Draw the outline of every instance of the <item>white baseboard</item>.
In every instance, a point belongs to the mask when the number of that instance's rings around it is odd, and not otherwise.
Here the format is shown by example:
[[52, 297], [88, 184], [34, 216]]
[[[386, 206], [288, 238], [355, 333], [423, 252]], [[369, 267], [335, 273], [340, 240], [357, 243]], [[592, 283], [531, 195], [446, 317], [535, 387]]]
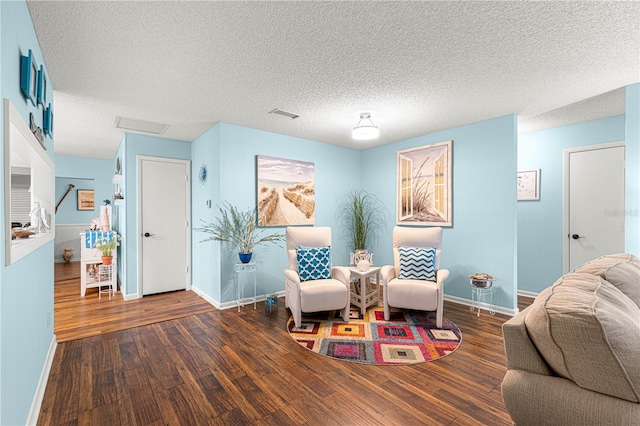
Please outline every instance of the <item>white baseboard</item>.
[[[233, 308], [237, 308], [239, 304], [238, 300], [234, 300], [221, 303], [211, 297], [205, 293], [199, 288], [192, 284], [191, 289], [201, 297], [216, 308], [222, 310]], [[257, 295], [256, 302], [260, 302], [266, 300], [266, 295]], [[285, 294], [284, 290], [272, 293], [281, 298]], [[242, 306], [253, 303], [253, 300], [249, 300], [248, 301], [246, 297], [242, 305]]]
[[[54, 263], [65, 263], [64, 259], [60, 256], [61, 257], [55, 257], [54, 259]], [[81, 262], [81, 258], [79, 257], [72, 257], [69, 262]]]
[[225, 309], [221, 307], [221, 303], [211, 297], [205, 293], [200, 289], [194, 285], [192, 283], [191, 287], [191, 291], [195, 292], [197, 294], [204, 299], [213, 306], [218, 309]]
[[136, 293], [132, 294], [122, 294], [124, 302], [125, 301], [135, 300], [139, 298], [138, 294]]
[[522, 290], [518, 290], [517, 293], [518, 296], [528, 297], [531, 298], [536, 298], [539, 294], [539, 293]]
[[[444, 300], [463, 305], [471, 307], [473, 302], [469, 299], [444, 294]], [[519, 308], [513, 309], [509, 309], [501, 306], [493, 305], [492, 308], [495, 312], [511, 316], [515, 316], [519, 312]], [[481, 301], [478, 305], [481, 309], [485, 310], [489, 310], [490, 306], [489, 304]]]
[[50, 372], [57, 346], [56, 336], [54, 335], [51, 342], [40, 377], [25, 424], [29, 426], [32, 425], [36, 425], [39, 415]]

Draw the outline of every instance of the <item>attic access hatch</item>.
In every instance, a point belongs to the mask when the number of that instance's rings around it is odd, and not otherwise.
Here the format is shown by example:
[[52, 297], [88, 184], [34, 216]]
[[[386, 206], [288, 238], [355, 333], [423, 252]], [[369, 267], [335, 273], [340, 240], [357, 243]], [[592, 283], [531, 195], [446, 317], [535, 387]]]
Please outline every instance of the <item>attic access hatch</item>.
[[120, 128], [125, 130], [129, 130], [137, 132], [147, 133], [157, 135], [163, 135], [170, 125], [154, 122], [116, 116], [115, 127]]

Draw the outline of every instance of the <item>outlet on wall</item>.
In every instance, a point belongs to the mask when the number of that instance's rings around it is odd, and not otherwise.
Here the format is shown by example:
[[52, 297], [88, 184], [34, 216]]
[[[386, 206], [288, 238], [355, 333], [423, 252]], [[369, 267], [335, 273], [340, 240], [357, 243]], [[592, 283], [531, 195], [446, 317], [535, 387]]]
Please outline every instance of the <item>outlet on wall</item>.
[[50, 309], [47, 313], [46, 319], [47, 321], [47, 328], [50, 328], [52, 324], [52, 312]]

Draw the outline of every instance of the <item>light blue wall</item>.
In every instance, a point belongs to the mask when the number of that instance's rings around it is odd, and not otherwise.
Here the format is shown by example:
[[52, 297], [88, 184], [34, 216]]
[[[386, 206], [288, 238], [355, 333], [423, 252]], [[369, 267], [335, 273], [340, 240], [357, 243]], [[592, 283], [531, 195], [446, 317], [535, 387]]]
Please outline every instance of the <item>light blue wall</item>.
[[540, 169], [540, 201], [518, 201], [518, 247], [519, 259], [518, 263], [519, 289], [529, 292], [538, 293], [555, 282], [563, 273], [563, 206], [563, 149], [625, 140], [625, 115], [539, 131], [521, 134], [518, 140], [518, 170]]
[[516, 308], [516, 261], [517, 257], [516, 232], [516, 115], [508, 115], [501, 117], [414, 138], [363, 151], [361, 157], [362, 188], [376, 194], [390, 210], [390, 220], [386, 230], [382, 234], [374, 251], [376, 264], [393, 264], [391, 236], [395, 221], [397, 151], [436, 143], [453, 139], [453, 226], [444, 228], [441, 267], [449, 269], [451, 274], [445, 285], [445, 295], [468, 299], [472, 298], [468, 275], [479, 272], [486, 272], [498, 279], [494, 284], [494, 304], [510, 309]]
[[[60, 203], [56, 212], [56, 225], [69, 224], [90, 224], [93, 217], [95, 217], [94, 211], [77, 210], [77, 192], [79, 189], [94, 190], [94, 182], [93, 178], [78, 178], [56, 177], [55, 186], [55, 195], [54, 199], [56, 203]], [[65, 195], [69, 189], [69, 185], [74, 185], [74, 187]], [[66, 197], [60, 202], [64, 195]]]
[[[315, 166], [316, 198], [315, 226], [330, 226], [333, 230], [333, 261], [337, 264], [348, 264], [348, 251], [342, 242], [335, 221], [335, 206], [341, 196], [358, 186], [360, 157], [359, 151], [297, 138], [224, 123], [220, 123], [196, 141], [193, 152], [193, 173], [205, 162], [211, 170], [212, 175], [208, 184], [220, 189], [192, 190], [194, 208], [192, 212], [194, 227], [200, 223], [201, 215], [209, 221], [217, 213], [216, 204], [226, 201], [242, 210], [256, 207], [256, 154], [313, 162]], [[238, 260], [237, 255], [225, 245], [221, 247], [219, 263], [209, 264], [211, 255], [214, 259], [219, 255], [206, 245], [220, 245], [215, 242], [199, 243], [205, 234], [193, 231], [193, 281], [195, 286], [201, 288], [214, 299], [223, 302], [235, 300], [233, 266]], [[287, 259], [283, 245], [260, 246], [255, 252], [253, 260], [257, 263], [258, 275], [258, 294], [284, 290], [283, 269], [287, 267]], [[215, 283], [219, 279], [221, 288], [207, 291], [209, 282]], [[265, 232], [285, 232], [283, 227], [266, 228]], [[211, 210], [201, 208], [209, 197], [213, 205]], [[193, 187], [200, 185], [194, 175]]]
[[[0, 276], [0, 425], [18, 425], [26, 422], [31, 405], [53, 336], [53, 285], [54, 243], [51, 241], [9, 266], [4, 266], [6, 256], [4, 244], [0, 244], [1, 257]], [[26, 3], [22, 1], [1, 1], [0, 6], [0, 42], [1, 46], [0, 65], [0, 87], [1, 97], [10, 99], [25, 121], [29, 124], [29, 113], [34, 113], [36, 124], [42, 126], [42, 106], [34, 107], [24, 99], [19, 89], [20, 55], [32, 50], [39, 65], [44, 63]], [[45, 141], [49, 156], [53, 157], [53, 140], [46, 136]], [[3, 150], [0, 150], [1, 177], [4, 173]], [[47, 97], [53, 100], [53, 88], [49, 83]], [[7, 238], [4, 227], [0, 227], [0, 240]], [[4, 209], [0, 209], [0, 223], [4, 223]], [[3, 125], [0, 121], [0, 134], [3, 134]]]
[[[112, 181], [115, 168], [112, 160], [60, 155], [56, 155], [56, 193], [55, 200], [56, 204], [68, 188], [69, 182], [76, 185], [61, 204], [56, 215], [56, 224], [90, 224], [92, 219], [100, 215], [100, 205], [103, 205], [103, 200], [113, 198], [114, 188]], [[77, 211], [77, 189], [94, 189], [94, 195], [95, 207], [93, 211]]]
[[625, 183], [626, 187], [625, 208], [626, 212], [625, 221], [625, 251], [640, 257], [640, 83], [629, 85], [626, 89], [626, 106], [625, 123], [626, 145], [626, 179]]
[[[220, 173], [221, 162], [220, 157], [220, 130], [222, 126], [218, 124], [193, 141], [191, 146], [192, 206], [192, 229], [202, 225], [202, 221], [211, 222], [219, 212], [218, 207], [220, 203], [220, 184], [221, 180]], [[192, 231], [192, 284], [216, 301], [221, 301], [220, 270], [220, 243], [202, 242], [207, 236], [199, 231]], [[207, 166], [208, 178], [204, 184], [199, 183], [198, 178], [199, 169], [203, 164]], [[207, 200], [211, 200], [211, 208], [207, 207]]]
[[138, 288], [138, 253], [137, 186], [137, 155], [190, 160], [191, 154], [191, 144], [187, 142], [132, 133], [126, 133], [124, 140], [124, 160], [122, 165], [125, 182], [125, 198], [123, 204], [123, 216], [126, 223], [124, 228], [118, 229], [122, 236], [122, 244], [127, 246], [121, 254], [127, 267], [124, 269], [123, 284], [126, 296], [137, 296]]
[[[126, 258], [127, 248], [123, 234], [126, 229], [126, 204], [125, 204], [127, 193], [124, 181], [120, 186], [121, 190], [121, 194], [125, 198], [120, 200], [114, 200], [112, 209], [113, 229], [119, 233], [123, 238], [122, 244], [118, 247], [117, 260], [117, 272], [118, 280], [122, 294], [127, 294], [126, 281], [124, 272], [127, 267]], [[124, 135], [114, 157], [113, 164], [115, 173], [115, 165], [118, 158], [120, 159], [121, 163], [120, 173], [125, 177], [124, 173], [126, 157], [126, 147], [125, 145], [126, 135]]]

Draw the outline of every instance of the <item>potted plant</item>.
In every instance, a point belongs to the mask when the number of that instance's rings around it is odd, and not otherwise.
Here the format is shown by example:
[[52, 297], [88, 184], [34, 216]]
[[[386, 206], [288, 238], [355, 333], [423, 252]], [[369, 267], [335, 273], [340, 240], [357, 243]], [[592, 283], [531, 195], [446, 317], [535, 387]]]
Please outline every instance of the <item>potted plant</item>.
[[113, 249], [114, 251], [118, 245], [119, 247], [120, 237], [115, 232], [111, 238], [105, 237], [98, 237], [92, 246], [97, 249], [101, 252], [103, 265], [110, 265], [112, 261], [113, 255]]
[[246, 211], [242, 212], [235, 207], [226, 202], [219, 208], [220, 214], [213, 223], [204, 221], [202, 227], [194, 230], [210, 234], [211, 236], [201, 242], [212, 240], [230, 243], [238, 253], [242, 263], [248, 263], [251, 259], [255, 247], [259, 245], [265, 245], [271, 243], [275, 243], [283, 240], [285, 234], [280, 234], [276, 233], [264, 236], [257, 230], [257, 210], [251, 208]]
[[338, 206], [336, 216], [344, 231], [348, 234], [350, 247], [356, 254], [366, 252], [375, 241], [378, 233], [386, 224], [386, 209], [383, 203], [374, 195], [363, 190], [355, 189], [344, 196]]

